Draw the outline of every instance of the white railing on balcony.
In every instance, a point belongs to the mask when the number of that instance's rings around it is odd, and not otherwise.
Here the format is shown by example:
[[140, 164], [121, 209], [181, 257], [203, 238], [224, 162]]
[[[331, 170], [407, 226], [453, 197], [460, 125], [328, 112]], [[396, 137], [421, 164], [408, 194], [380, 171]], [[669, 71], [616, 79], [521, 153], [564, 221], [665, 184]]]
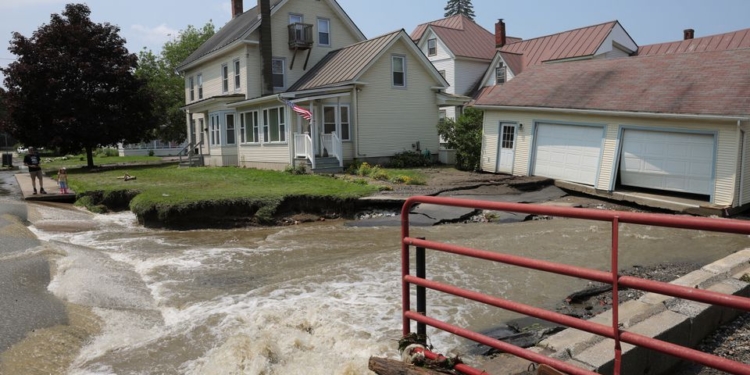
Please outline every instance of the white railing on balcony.
[[295, 134], [294, 137], [295, 153], [295, 157], [304, 157], [309, 160], [313, 169], [315, 168], [315, 160], [314, 156], [312, 139], [309, 134]]

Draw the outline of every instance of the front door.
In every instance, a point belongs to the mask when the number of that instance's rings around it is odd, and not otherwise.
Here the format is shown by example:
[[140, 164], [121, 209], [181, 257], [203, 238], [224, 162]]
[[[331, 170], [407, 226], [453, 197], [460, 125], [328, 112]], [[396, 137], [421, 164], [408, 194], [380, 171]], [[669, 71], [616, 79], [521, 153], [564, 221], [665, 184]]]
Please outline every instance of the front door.
[[513, 170], [516, 134], [516, 125], [514, 124], [500, 123], [500, 138], [499, 157], [497, 163], [497, 171], [501, 173], [507, 173], [512, 174]]

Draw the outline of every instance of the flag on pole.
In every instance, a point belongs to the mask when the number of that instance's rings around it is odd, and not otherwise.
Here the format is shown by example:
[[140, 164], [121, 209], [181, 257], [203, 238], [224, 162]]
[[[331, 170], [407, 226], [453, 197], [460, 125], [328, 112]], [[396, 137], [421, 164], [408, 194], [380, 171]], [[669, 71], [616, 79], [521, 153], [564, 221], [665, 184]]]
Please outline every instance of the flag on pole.
[[283, 100], [284, 103], [292, 108], [293, 111], [297, 113], [305, 119], [311, 122], [312, 114], [310, 111], [298, 106], [295, 104], [287, 100]]

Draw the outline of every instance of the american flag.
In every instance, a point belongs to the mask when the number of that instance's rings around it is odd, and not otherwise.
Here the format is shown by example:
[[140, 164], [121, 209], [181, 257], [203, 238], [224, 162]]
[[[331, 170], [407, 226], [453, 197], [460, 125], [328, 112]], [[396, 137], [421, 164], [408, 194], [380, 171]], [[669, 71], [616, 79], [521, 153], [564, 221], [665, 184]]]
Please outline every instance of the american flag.
[[287, 100], [284, 100], [285, 104], [291, 107], [293, 111], [294, 111], [307, 120], [310, 121], [312, 117], [312, 113], [310, 111], [298, 106], [295, 104]]

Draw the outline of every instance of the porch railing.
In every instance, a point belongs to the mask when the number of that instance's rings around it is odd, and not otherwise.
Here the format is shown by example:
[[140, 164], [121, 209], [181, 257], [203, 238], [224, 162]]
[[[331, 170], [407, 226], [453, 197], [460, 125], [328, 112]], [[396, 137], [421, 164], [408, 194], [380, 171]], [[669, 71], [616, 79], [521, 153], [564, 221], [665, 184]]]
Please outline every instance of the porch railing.
[[342, 143], [336, 133], [332, 133], [332, 144], [333, 154], [337, 159], [339, 162], [339, 166], [343, 168], [343, 158]]
[[303, 157], [310, 161], [311, 165], [314, 170], [315, 166], [315, 160], [314, 155], [312, 138], [309, 134], [305, 133], [306, 134], [295, 134], [294, 137], [295, 153], [295, 157]]
[[205, 140], [201, 140], [201, 141], [197, 143], [189, 142], [180, 150], [178, 154], [179, 158], [179, 162], [182, 163], [183, 156], [186, 156], [190, 162], [196, 154], [195, 150], [198, 149], [199, 151], [198, 155], [203, 153], [199, 150], [202, 150], [202, 146]]
[[[596, 373], [556, 359], [497, 340], [485, 335], [429, 317], [426, 310], [425, 289], [432, 289], [489, 305], [560, 324], [608, 338], [613, 339], [613, 374], [620, 374], [622, 363], [622, 343], [626, 343], [695, 362], [733, 374], [750, 374], [750, 365], [625, 330], [620, 327], [618, 289], [631, 288], [684, 299], [746, 311], [750, 311], [750, 298], [725, 294], [707, 290], [619, 275], [618, 271], [619, 223], [626, 223], [750, 235], [750, 223], [745, 221], [597, 210], [448, 198], [417, 196], [406, 199], [401, 212], [401, 245], [403, 320], [403, 333], [405, 337], [411, 333], [411, 321], [416, 321], [418, 334], [425, 334], [425, 324], [534, 362], [547, 365], [569, 374], [587, 375]], [[409, 214], [413, 206], [419, 203], [563, 217], [607, 222], [611, 223], [611, 268], [609, 272], [466, 247], [411, 237], [409, 227]], [[425, 249], [497, 262], [520, 267], [586, 279], [612, 285], [612, 318], [611, 326], [580, 319], [427, 279], [423, 270]], [[417, 249], [417, 275], [410, 275], [410, 249], [413, 245]], [[455, 368], [465, 374], [486, 374], [482, 371], [460, 363]], [[411, 309], [411, 285], [417, 288], [417, 311]], [[427, 358], [435, 358], [436, 354], [425, 350]]]
[[321, 134], [321, 145], [325, 151], [327, 151], [329, 157], [336, 157], [339, 162], [340, 166], [343, 166], [343, 161], [342, 146], [341, 141], [335, 133], [331, 133], [327, 134]]

